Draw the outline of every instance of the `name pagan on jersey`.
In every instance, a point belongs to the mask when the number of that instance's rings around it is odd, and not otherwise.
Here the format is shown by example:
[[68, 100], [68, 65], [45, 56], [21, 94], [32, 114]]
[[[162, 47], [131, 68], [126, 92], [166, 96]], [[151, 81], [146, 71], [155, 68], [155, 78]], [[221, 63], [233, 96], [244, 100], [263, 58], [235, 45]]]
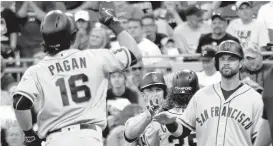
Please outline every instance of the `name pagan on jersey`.
[[200, 115], [200, 116], [196, 118], [197, 123], [199, 123], [201, 127], [202, 126], [203, 126], [206, 121], [211, 118], [216, 118], [220, 116], [221, 116], [233, 119], [236, 121], [247, 130], [248, 129], [253, 125], [253, 124], [252, 120], [248, 117], [247, 116], [246, 114], [239, 110], [231, 107], [228, 107], [224, 106], [221, 111], [220, 107], [216, 106], [217, 107], [212, 107], [209, 109], [204, 110]]
[[82, 68], [86, 68], [86, 58], [84, 57], [80, 57], [78, 58], [72, 58], [65, 60], [61, 61], [63, 62], [58, 62], [54, 64], [51, 64], [48, 68], [51, 73], [51, 75], [54, 75], [56, 73], [64, 72], [68, 71]]

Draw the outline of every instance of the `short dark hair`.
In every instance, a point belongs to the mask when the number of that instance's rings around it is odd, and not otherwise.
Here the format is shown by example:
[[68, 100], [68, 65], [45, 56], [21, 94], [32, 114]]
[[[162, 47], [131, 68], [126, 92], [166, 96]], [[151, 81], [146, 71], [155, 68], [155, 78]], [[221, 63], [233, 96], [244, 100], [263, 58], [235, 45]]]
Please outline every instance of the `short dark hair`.
[[139, 22], [142, 28], [143, 25], [141, 19], [131, 18], [129, 20], [128, 18], [128, 23], [132, 21], [133, 22]]

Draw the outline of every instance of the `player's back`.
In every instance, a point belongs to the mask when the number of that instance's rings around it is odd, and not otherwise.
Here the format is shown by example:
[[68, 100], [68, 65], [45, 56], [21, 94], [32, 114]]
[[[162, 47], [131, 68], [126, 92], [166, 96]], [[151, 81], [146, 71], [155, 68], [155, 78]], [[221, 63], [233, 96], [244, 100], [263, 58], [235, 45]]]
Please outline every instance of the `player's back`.
[[[191, 134], [187, 137], [183, 139], [179, 138], [177, 138], [171, 135], [171, 134], [167, 129], [165, 125], [161, 125], [161, 129], [159, 130], [160, 142], [160, 146], [196, 146], [196, 136], [195, 132], [191, 132]], [[174, 108], [170, 110], [168, 111], [179, 118], [183, 113], [183, 112], [182, 108]]]
[[82, 51], [74, 49], [68, 49], [70, 50], [63, 51], [52, 57], [48, 56], [38, 64], [33, 67], [33, 78], [36, 79], [37, 87], [39, 91], [40, 95], [39, 99], [41, 106], [38, 114], [39, 136], [44, 137], [47, 133], [49, 131], [55, 130], [66, 126], [81, 123], [92, 123], [104, 128], [106, 125], [106, 97], [105, 99], [108, 83], [108, 75], [104, 68], [105, 68], [102, 59], [103, 54], [108, 55], [106, 50], [86, 50]]

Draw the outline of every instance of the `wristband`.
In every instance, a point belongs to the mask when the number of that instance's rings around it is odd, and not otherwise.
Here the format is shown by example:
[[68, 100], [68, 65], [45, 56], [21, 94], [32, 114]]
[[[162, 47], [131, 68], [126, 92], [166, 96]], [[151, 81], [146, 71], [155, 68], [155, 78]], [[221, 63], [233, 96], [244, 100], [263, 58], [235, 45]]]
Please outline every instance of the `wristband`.
[[37, 135], [33, 129], [29, 129], [31, 130], [25, 131], [23, 129], [23, 131], [26, 136], [32, 136]]
[[109, 28], [111, 28], [112, 29], [116, 36], [124, 30], [125, 30], [122, 25], [121, 25], [119, 21], [114, 21], [114, 20], [110, 23]]
[[177, 122], [174, 121], [173, 123], [169, 124], [166, 125], [167, 128], [169, 132], [173, 133], [177, 130], [178, 126]]

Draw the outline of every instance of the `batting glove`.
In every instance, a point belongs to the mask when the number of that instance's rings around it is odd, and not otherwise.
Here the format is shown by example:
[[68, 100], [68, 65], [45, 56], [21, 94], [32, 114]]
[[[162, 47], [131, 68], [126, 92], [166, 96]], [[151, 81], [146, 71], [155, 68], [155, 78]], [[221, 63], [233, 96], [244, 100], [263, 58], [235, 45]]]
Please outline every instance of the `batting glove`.
[[108, 26], [112, 23], [116, 21], [118, 21], [115, 15], [115, 8], [112, 2], [99, 2], [99, 14], [100, 14], [99, 16], [100, 22], [106, 25], [107, 26]]
[[27, 146], [41, 146], [42, 141], [35, 132], [31, 129], [32, 130], [26, 131], [24, 131], [25, 135], [25, 139], [24, 144]]

